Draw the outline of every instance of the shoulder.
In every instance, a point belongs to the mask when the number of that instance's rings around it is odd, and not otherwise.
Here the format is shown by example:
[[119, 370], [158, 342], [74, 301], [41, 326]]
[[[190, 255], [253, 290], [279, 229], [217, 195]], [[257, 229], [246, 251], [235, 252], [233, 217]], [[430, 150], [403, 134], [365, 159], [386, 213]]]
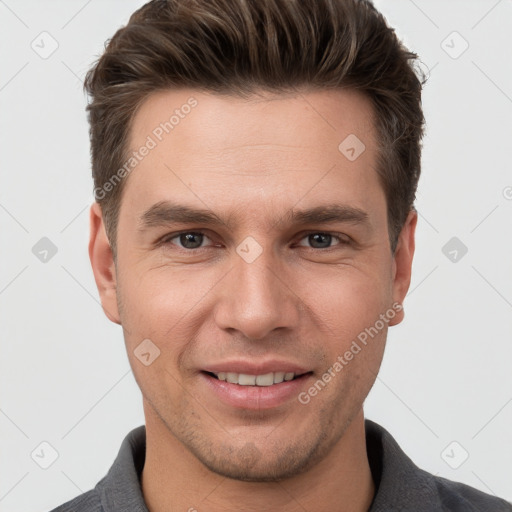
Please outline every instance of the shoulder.
[[98, 482], [94, 488], [55, 508], [50, 512], [111, 512], [119, 510], [125, 512], [136, 510], [140, 512], [147, 512], [140, 486], [139, 476], [144, 465], [145, 457], [145, 426], [143, 425], [132, 430], [124, 439], [114, 462], [105, 476]]
[[51, 512], [103, 512], [103, 508], [101, 504], [101, 501], [96, 489], [94, 489], [84, 493], [52, 510]]
[[437, 489], [438, 494], [444, 510], [458, 512], [512, 512], [512, 504], [502, 499], [483, 492], [467, 485], [459, 482], [452, 481], [442, 477], [432, 476], [433, 480]]
[[370, 420], [366, 419], [365, 426], [368, 458], [373, 476], [377, 488], [370, 512], [387, 512], [391, 510], [403, 512], [430, 512], [434, 510], [448, 512], [512, 512], [512, 504], [504, 500], [471, 487], [465, 484], [434, 475], [420, 468], [406, 455], [393, 437], [385, 428]]

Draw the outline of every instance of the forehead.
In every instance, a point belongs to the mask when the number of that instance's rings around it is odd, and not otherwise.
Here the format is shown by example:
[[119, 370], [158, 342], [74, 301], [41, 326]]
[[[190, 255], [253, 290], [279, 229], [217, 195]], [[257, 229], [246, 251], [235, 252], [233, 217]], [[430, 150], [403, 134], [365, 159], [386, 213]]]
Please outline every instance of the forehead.
[[[323, 197], [331, 203], [337, 199], [355, 206], [364, 201], [365, 189], [368, 197], [380, 187], [376, 172], [376, 142], [371, 101], [355, 90], [321, 90], [290, 94], [257, 93], [248, 98], [210, 93], [191, 89], [154, 92], [142, 105], [133, 120], [129, 141], [130, 152], [144, 153], [128, 177], [125, 193], [132, 208], [178, 197], [188, 199], [201, 207], [222, 203], [223, 208], [237, 209], [260, 203], [291, 206], [298, 200], [315, 200]], [[152, 149], [141, 151], [145, 146]]]
[[373, 111], [370, 100], [360, 92], [351, 89], [329, 90], [323, 89], [306, 91], [299, 93], [273, 93], [258, 91], [248, 98], [231, 95], [223, 95], [190, 89], [158, 91], [152, 94], [143, 102], [133, 120], [129, 139], [130, 147], [135, 150], [149, 135], [159, 143], [192, 135], [191, 131], [197, 130], [198, 137], [209, 135], [201, 140], [202, 150], [235, 149], [241, 144], [250, 144], [255, 146], [259, 143], [284, 144], [288, 143], [295, 148], [326, 149], [350, 134], [357, 135], [367, 145], [374, 145]]

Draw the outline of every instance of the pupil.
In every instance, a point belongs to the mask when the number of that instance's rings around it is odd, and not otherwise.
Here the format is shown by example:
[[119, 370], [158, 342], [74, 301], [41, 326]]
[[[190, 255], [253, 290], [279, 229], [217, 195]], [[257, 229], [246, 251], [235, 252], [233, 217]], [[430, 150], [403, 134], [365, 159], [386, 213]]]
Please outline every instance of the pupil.
[[[314, 240], [320, 238], [320, 246], [322, 243], [325, 244], [321, 247], [329, 247], [332, 236], [329, 234], [320, 233], [316, 233], [309, 236], [309, 240], [314, 248], [316, 241]], [[322, 241], [323, 238], [323, 242]]]
[[194, 243], [193, 239], [197, 237], [201, 237], [202, 235], [198, 233], [185, 233], [187, 234], [182, 234], [180, 237], [180, 242], [182, 243], [183, 247], [193, 249], [197, 248], [201, 246], [202, 239], [200, 239], [199, 243]]

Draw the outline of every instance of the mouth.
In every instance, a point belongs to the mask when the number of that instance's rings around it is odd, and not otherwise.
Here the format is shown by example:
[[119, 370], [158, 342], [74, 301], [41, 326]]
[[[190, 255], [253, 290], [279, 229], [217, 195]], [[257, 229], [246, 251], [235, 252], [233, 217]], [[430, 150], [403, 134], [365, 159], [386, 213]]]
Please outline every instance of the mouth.
[[236, 384], [240, 386], [251, 386], [268, 387], [299, 379], [313, 372], [307, 372], [299, 374], [292, 372], [279, 371], [256, 375], [230, 372], [218, 372], [218, 373], [206, 371], [204, 373], [220, 381], [224, 381], [232, 384]]
[[306, 366], [294, 361], [267, 357], [266, 359], [254, 360], [233, 357], [229, 360], [208, 363], [199, 370], [200, 385], [206, 394], [210, 397], [212, 406], [228, 407], [232, 410], [254, 410], [260, 412], [264, 410], [288, 411], [298, 396], [309, 384], [314, 378], [314, 371], [310, 370], [311, 366]]
[[235, 410], [251, 410], [260, 412], [290, 405], [296, 400], [300, 392], [308, 385], [308, 381], [313, 378], [313, 372], [297, 373], [280, 371], [256, 374], [249, 374], [229, 372], [223, 372], [201, 371], [202, 381], [205, 386], [205, 392], [213, 397], [212, 406], [217, 400]]

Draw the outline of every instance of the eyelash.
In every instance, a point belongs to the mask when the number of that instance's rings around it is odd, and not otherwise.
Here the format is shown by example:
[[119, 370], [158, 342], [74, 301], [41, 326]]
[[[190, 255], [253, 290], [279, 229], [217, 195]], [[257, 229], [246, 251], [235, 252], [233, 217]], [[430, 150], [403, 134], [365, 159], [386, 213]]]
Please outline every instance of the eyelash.
[[[325, 248], [317, 248], [301, 246], [300, 247], [317, 251], [324, 251], [324, 252], [335, 249], [338, 246], [346, 246], [351, 244], [351, 239], [345, 234], [336, 232], [316, 231], [310, 231], [303, 234], [299, 241], [301, 241], [310, 235], [315, 234], [329, 235], [336, 239], [339, 243], [333, 246]], [[156, 246], [165, 245], [176, 245], [171, 243], [172, 240], [186, 234], [202, 235], [209, 239], [207, 234], [203, 231], [183, 231], [167, 235], [162, 238], [157, 242]], [[204, 249], [208, 249], [208, 246], [191, 249], [176, 246], [178, 250], [190, 253], [201, 251]]]

